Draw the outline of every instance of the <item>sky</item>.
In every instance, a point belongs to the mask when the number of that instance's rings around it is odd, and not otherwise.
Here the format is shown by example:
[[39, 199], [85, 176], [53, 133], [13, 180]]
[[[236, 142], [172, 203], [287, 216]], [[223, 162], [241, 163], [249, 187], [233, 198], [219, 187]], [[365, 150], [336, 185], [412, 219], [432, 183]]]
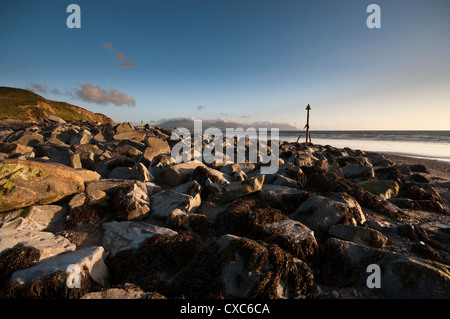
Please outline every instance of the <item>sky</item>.
[[[301, 129], [306, 123], [306, 105], [311, 104], [310, 130], [450, 130], [450, 0], [315, 0], [172, 0], [126, 1], [42, 0], [38, 1], [6, 0], [0, 2], [0, 85], [29, 89], [51, 100], [65, 101], [108, 116], [116, 122], [148, 123], [152, 124], [175, 118], [217, 119], [239, 121], [245, 123], [289, 123]], [[367, 28], [367, 19], [371, 14], [366, 8], [373, 3], [379, 5], [381, 28]], [[67, 7], [73, 3], [80, 7], [80, 28], [69, 28]]]

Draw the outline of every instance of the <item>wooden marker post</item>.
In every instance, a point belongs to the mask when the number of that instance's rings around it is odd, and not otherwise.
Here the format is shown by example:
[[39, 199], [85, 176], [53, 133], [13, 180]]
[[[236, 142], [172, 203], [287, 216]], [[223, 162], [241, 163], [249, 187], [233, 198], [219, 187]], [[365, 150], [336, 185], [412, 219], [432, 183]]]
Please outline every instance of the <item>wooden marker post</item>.
[[309, 143], [311, 143], [311, 138], [309, 130], [309, 112], [311, 108], [309, 104], [308, 105], [306, 108], [307, 112], [307, 123], [304, 128], [306, 128], [306, 143], [308, 143], [308, 139], [309, 139]]

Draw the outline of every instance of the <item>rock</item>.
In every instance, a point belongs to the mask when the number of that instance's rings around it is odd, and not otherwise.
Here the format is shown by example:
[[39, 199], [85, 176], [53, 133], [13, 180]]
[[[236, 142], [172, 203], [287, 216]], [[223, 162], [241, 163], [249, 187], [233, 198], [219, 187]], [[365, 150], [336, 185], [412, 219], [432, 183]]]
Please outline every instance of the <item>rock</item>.
[[108, 179], [119, 179], [128, 180], [132, 179], [132, 169], [129, 167], [114, 167], [108, 176]]
[[336, 200], [316, 194], [316, 196], [310, 197], [302, 204], [298, 208], [295, 212], [290, 215], [290, 218], [301, 222], [316, 232], [328, 233], [330, 227], [340, 222], [345, 218], [350, 221], [354, 219], [361, 224], [365, 222], [365, 217], [356, 201], [353, 201], [346, 196], [342, 196]]
[[265, 174], [260, 176], [251, 178], [243, 181], [235, 182], [229, 184], [224, 187], [222, 197], [221, 195], [217, 202], [223, 202], [232, 201], [237, 199], [241, 197], [261, 190], [264, 183], [264, 178]]
[[143, 183], [138, 184], [136, 183], [130, 187], [119, 191], [119, 193], [115, 196], [113, 204], [113, 208], [115, 212], [115, 220], [136, 220], [141, 219], [147, 216], [150, 212], [150, 199], [147, 193], [147, 189]]
[[406, 183], [401, 186], [396, 198], [406, 198], [414, 200], [427, 200], [436, 201], [441, 203], [442, 201], [439, 195], [433, 187], [433, 186], [426, 184]]
[[77, 169], [78, 174], [80, 175], [84, 182], [89, 182], [99, 180], [101, 179], [101, 175], [96, 172], [91, 170], [80, 168], [82, 169]]
[[26, 219], [35, 223], [41, 227], [33, 230], [44, 230], [50, 227], [59, 223], [64, 223], [68, 212], [64, 206], [54, 205], [35, 205], [30, 208], [27, 215], [26, 214]]
[[122, 132], [133, 131], [134, 129], [133, 125], [130, 124], [132, 123], [126, 122], [125, 123], [121, 123], [116, 125], [114, 128], [115, 132], [119, 133]]
[[357, 184], [367, 191], [375, 195], [380, 196], [380, 198], [386, 200], [397, 194], [399, 190], [399, 186], [397, 182], [393, 181], [385, 180], [379, 180], [371, 179], [373, 180], [368, 180]]
[[392, 166], [390, 167], [377, 168], [375, 171], [375, 176], [380, 180], [392, 180], [396, 182], [400, 185], [401, 185], [405, 182], [405, 178], [402, 174], [398, 168]]
[[375, 177], [374, 171], [372, 166], [368, 166], [364, 165], [365, 166], [353, 165], [347, 165], [341, 168], [345, 178], [356, 179], [356, 178], [367, 179], [371, 179]]
[[46, 120], [50, 122], [65, 124], [67, 123], [66, 121], [59, 117], [54, 115], [52, 115], [48, 116], [45, 120]]
[[392, 167], [399, 169], [399, 171], [400, 171], [402, 175], [409, 175], [411, 174], [411, 170], [409, 166], [405, 164], [400, 164], [402, 165], [393, 165]]
[[406, 198], [393, 198], [395, 199], [390, 199], [391, 202], [397, 206], [401, 208], [403, 208], [415, 210], [420, 210], [436, 212], [440, 213], [445, 214], [446, 212], [444, 208], [440, 202], [432, 200], [413, 200]]
[[145, 183], [146, 182], [154, 181], [154, 177], [150, 174], [147, 168], [141, 163], [137, 163], [132, 167], [131, 172], [131, 178], [134, 179], [138, 180]]
[[118, 222], [116, 221], [112, 221], [101, 224], [104, 231], [103, 242], [103, 247], [113, 256], [117, 254], [118, 252], [126, 250], [136, 250], [148, 239], [156, 235], [161, 236], [174, 236], [178, 233], [170, 229], [143, 222], [125, 221]]
[[285, 250], [289, 252], [294, 256], [304, 261], [308, 261], [315, 256], [318, 245], [314, 236], [314, 232], [304, 225], [297, 221], [287, 219], [285, 220], [265, 225], [268, 238], [266, 241], [275, 243]]
[[212, 168], [207, 167], [203, 166], [197, 166], [192, 174], [190, 178], [197, 181], [200, 185], [204, 186], [206, 185], [208, 180], [211, 182], [222, 185], [226, 185], [231, 183], [232, 177]]
[[134, 141], [141, 142], [145, 139], [146, 133], [137, 131], [124, 131], [114, 135], [113, 138], [116, 140], [130, 140]]
[[5, 153], [10, 155], [8, 156], [16, 155], [16, 156], [32, 152], [34, 148], [15, 143], [0, 143], [0, 152]]
[[77, 145], [88, 144], [91, 140], [93, 137], [91, 133], [87, 130], [85, 129], [80, 132], [72, 135], [69, 139], [68, 144], [71, 145]]
[[450, 275], [448, 274], [448, 266], [444, 266], [447, 270], [446, 272], [439, 268], [431, 265], [418, 258], [391, 254], [378, 261], [382, 270], [381, 281], [381, 290], [387, 298], [417, 298], [448, 299], [450, 296]]
[[5, 142], [12, 142], [25, 146], [33, 147], [37, 144], [40, 143], [44, 143], [44, 139], [42, 135], [41, 134], [37, 132], [25, 131], [20, 131], [16, 133], [8, 136], [8, 137]]
[[94, 165], [94, 170], [100, 174], [103, 178], [107, 178], [113, 169], [117, 167], [127, 167], [131, 168], [135, 165], [135, 161], [132, 160], [125, 156], [121, 155], [120, 155], [115, 156], [115, 157], [97, 162]]
[[426, 167], [422, 164], [416, 164], [414, 165], [409, 165], [410, 170], [413, 172], [427, 173], [428, 174], [429, 172]]
[[230, 176], [232, 176], [238, 172], [242, 172], [246, 174], [247, 174], [254, 170], [255, 168], [255, 164], [251, 163], [236, 163], [234, 164], [228, 164], [223, 166], [220, 170], [221, 172]]
[[97, 193], [102, 190], [105, 194], [112, 196], [116, 194], [120, 190], [131, 186], [137, 183], [142, 183], [135, 180], [105, 179], [100, 179], [102, 180], [87, 182], [86, 187], [85, 194], [90, 198], [95, 198]]
[[148, 162], [152, 162], [152, 161], [155, 157], [160, 155], [163, 154], [170, 154], [170, 147], [168, 143], [164, 140], [159, 138], [153, 137], [147, 137], [144, 142], [147, 147], [144, 153], [144, 157]]
[[52, 163], [43, 163], [35, 161], [21, 160], [5, 160], [0, 163], [0, 212], [2, 212], [24, 207], [30, 206], [34, 204], [48, 204], [53, 203], [67, 196], [82, 192], [84, 191], [84, 181], [76, 170], [63, 165]]
[[316, 167], [302, 167], [302, 170], [307, 174], [307, 186], [312, 190], [316, 190], [322, 192], [344, 192], [350, 195], [362, 206], [373, 210], [379, 213], [387, 216], [391, 218], [399, 218], [403, 216], [401, 212], [393, 209], [387, 201], [382, 200], [378, 197], [368, 192], [350, 180], [341, 177], [333, 173], [327, 173]]
[[40, 260], [62, 253], [75, 250], [76, 246], [67, 239], [61, 236], [55, 235], [53, 233], [33, 230], [26, 230], [36, 228], [35, 222], [25, 220], [20, 218], [6, 223], [0, 229], [0, 252], [2, 252], [18, 245], [30, 247], [33, 247], [39, 250], [40, 254]]
[[97, 145], [91, 144], [79, 144], [81, 145], [76, 144], [71, 146], [71, 150], [76, 154], [79, 154], [81, 163], [82, 163], [83, 168], [92, 169], [90, 170], [94, 169], [94, 165], [95, 161], [98, 161], [103, 152]]
[[303, 184], [293, 179], [286, 177], [282, 175], [277, 174], [275, 179], [272, 184], [275, 185], [286, 186], [288, 187], [301, 189], [305, 186]]
[[185, 228], [184, 225], [187, 223], [189, 215], [185, 212], [177, 208], [170, 212], [166, 223], [168, 227], [172, 229], [176, 229]]
[[71, 212], [77, 208], [81, 208], [86, 202], [87, 201], [87, 197], [85, 193], [81, 193], [74, 196], [70, 201], [68, 205], [70, 213]]
[[[149, 172], [154, 176], [156, 177], [163, 171], [167, 169], [174, 164], [174, 162], [173, 158], [169, 155], [164, 155], [164, 154], [158, 156], [154, 158], [150, 165], [148, 167]], [[141, 161], [145, 164], [145, 159], [143, 162], [141, 157]]]
[[330, 237], [322, 247], [319, 257], [316, 261], [317, 265], [317, 279], [330, 285], [344, 286], [359, 285], [366, 287], [367, 274], [366, 269], [369, 264], [378, 263], [379, 259], [384, 253], [380, 250], [352, 242]]
[[52, 143], [47, 143], [41, 144], [36, 144], [35, 147], [41, 155], [47, 156], [49, 158], [49, 162], [62, 164], [65, 165], [70, 166], [71, 162], [71, 157], [73, 153], [70, 149], [68, 145], [59, 145]]
[[73, 154], [71, 155], [70, 156], [70, 164], [69, 166], [76, 169], [81, 169], [82, 167], [82, 165], [79, 154]]
[[141, 157], [139, 156], [143, 153], [141, 151], [134, 147], [130, 145], [125, 145], [121, 146], [118, 146], [114, 151], [115, 154], [122, 155], [129, 157]]
[[151, 196], [151, 215], [160, 218], [167, 218], [174, 209], [179, 209], [187, 213], [194, 212], [197, 207], [201, 205], [200, 185], [196, 181], [192, 181], [174, 188], [167, 190], [161, 192]]
[[293, 258], [290, 254], [283, 251], [276, 245], [271, 245], [241, 237], [230, 235], [223, 235], [214, 244], [198, 254], [196, 259], [192, 262], [193, 267], [188, 267], [177, 279], [177, 284], [181, 293], [188, 298], [205, 298], [210, 292], [214, 296], [221, 294], [227, 298], [247, 298], [280, 299], [288, 298], [297, 299], [312, 298], [314, 289], [314, 280], [311, 271], [303, 261]]
[[329, 230], [328, 233], [330, 236], [349, 241], [357, 243], [357, 244], [366, 245], [377, 248], [381, 248], [388, 242], [388, 238], [378, 231], [377, 230], [364, 227], [349, 225], [345, 225], [340, 224], [336, 225], [332, 225]]
[[189, 178], [194, 172], [197, 167], [207, 167], [203, 163], [193, 162], [183, 163], [174, 165], [168, 168], [163, 171], [156, 177], [156, 181], [163, 184], [173, 187], [187, 182]]
[[367, 156], [368, 161], [374, 166], [381, 167], [388, 167], [394, 165], [394, 163], [390, 160], [386, 159], [383, 155], [375, 153], [368, 153]]
[[197, 254], [202, 243], [200, 238], [189, 233], [183, 232], [183, 233], [172, 235], [155, 235], [149, 238], [136, 249], [123, 250], [108, 258], [107, 265], [110, 272], [115, 280], [112, 284], [130, 283], [138, 286], [147, 291], [157, 291], [170, 298], [181, 297], [177, 290], [177, 286], [180, 282], [178, 276], [190, 263]]
[[261, 189], [257, 194], [258, 198], [263, 201], [278, 206], [289, 213], [298, 208], [306, 199], [312, 195], [302, 190], [286, 186], [274, 185], [265, 183]]
[[[104, 262], [105, 254], [103, 247], [95, 246], [68, 253], [58, 255], [39, 262], [28, 268], [14, 272], [11, 277], [10, 281], [13, 292], [9, 291], [8, 293], [20, 298], [20, 296], [28, 296], [36, 294], [41, 298], [48, 298], [53, 295], [61, 295], [66, 298], [70, 296], [70, 292], [80, 292], [85, 289], [86, 285], [83, 281], [87, 281], [92, 280], [101, 286], [106, 286], [109, 279], [109, 273]], [[78, 272], [80, 276], [79, 279], [80, 288], [68, 289], [68, 285], [77, 285], [77, 276]], [[75, 280], [72, 282], [68, 281], [71, 279]], [[83, 291], [84, 294], [90, 291]]]

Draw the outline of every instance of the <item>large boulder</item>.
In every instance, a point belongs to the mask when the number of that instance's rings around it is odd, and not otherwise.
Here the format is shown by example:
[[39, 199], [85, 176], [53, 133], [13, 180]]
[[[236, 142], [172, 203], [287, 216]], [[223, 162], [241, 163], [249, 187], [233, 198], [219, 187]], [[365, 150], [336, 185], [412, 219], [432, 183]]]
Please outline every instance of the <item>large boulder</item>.
[[152, 162], [153, 158], [159, 155], [164, 154], [169, 154], [170, 152], [170, 147], [168, 143], [166, 141], [159, 138], [153, 137], [149, 137], [144, 140], [147, 147], [144, 152], [144, 157], [148, 162]]
[[198, 162], [191, 162], [187, 163], [182, 163], [171, 166], [162, 172], [156, 177], [156, 181], [163, 184], [173, 187], [187, 182], [189, 178], [194, 172], [197, 167], [202, 167], [206, 168], [205, 164]]
[[355, 179], [357, 178], [364, 179], [370, 179], [375, 177], [375, 175], [374, 170], [372, 166], [364, 165], [347, 165], [343, 167], [342, 166], [342, 171], [345, 178]]
[[392, 181], [386, 180], [381, 180], [371, 179], [357, 184], [367, 191], [375, 195], [377, 195], [382, 199], [386, 200], [397, 194], [399, 190], [399, 186], [397, 182], [390, 180]]
[[372, 247], [381, 248], [388, 242], [388, 238], [378, 231], [367, 227], [363, 227], [351, 225], [345, 225], [339, 224], [337, 225], [332, 225], [328, 232], [330, 236], [345, 240], [354, 242], [358, 244], [371, 246]]
[[305, 263], [282, 250], [279, 246], [232, 235], [227, 234], [222, 236], [214, 243], [199, 253], [190, 266], [183, 271], [176, 281], [180, 293], [189, 298], [204, 298], [210, 296], [234, 298], [295, 299], [311, 298], [314, 290], [314, 279], [311, 271]]
[[79, 193], [84, 191], [84, 180], [76, 170], [60, 164], [52, 163], [44, 163], [35, 161], [21, 160], [5, 160], [0, 163], [0, 212], [3, 212], [36, 204], [48, 204], [53, 203], [73, 194]]
[[179, 209], [187, 213], [194, 212], [197, 207], [201, 205], [201, 196], [200, 191], [201, 187], [195, 180], [161, 192], [151, 196], [151, 215], [160, 218], [167, 218], [174, 209]]
[[116, 221], [111, 222], [107, 222], [102, 225], [104, 231], [103, 240], [103, 245], [108, 252], [113, 256], [117, 254], [118, 252], [126, 250], [136, 250], [149, 238], [157, 235], [160, 236], [174, 236], [178, 233], [170, 229], [143, 222], [125, 221], [118, 222]]
[[387, 298], [407, 298], [422, 299], [426, 298], [431, 299], [450, 299], [450, 282], [449, 267], [445, 265], [432, 265], [419, 258], [404, 256], [393, 254], [387, 254], [379, 262], [381, 269], [381, 290]]
[[40, 251], [40, 260], [65, 252], [76, 250], [76, 245], [71, 243], [67, 238], [48, 232], [33, 230], [29, 230], [38, 228], [33, 221], [30, 221], [19, 218], [3, 224], [0, 230], [0, 253], [6, 250], [14, 247], [18, 245], [23, 246], [32, 247]]
[[220, 202], [226, 202], [235, 200], [243, 196], [260, 191], [263, 187], [265, 175], [259, 175], [261, 176], [251, 178], [241, 181], [234, 182], [224, 186], [222, 190], [222, 194], [218, 200]]
[[347, 223], [360, 224], [365, 223], [365, 217], [359, 204], [350, 196], [344, 193], [334, 195], [334, 199], [320, 195], [310, 197], [302, 204], [298, 208], [295, 212], [290, 215], [292, 219], [297, 220], [304, 224], [316, 232], [327, 233], [332, 225], [338, 224], [342, 221], [346, 221]]
[[147, 189], [143, 183], [133, 183], [130, 187], [120, 190], [118, 194], [114, 197], [113, 205], [115, 212], [115, 219], [120, 220], [137, 220], [143, 218], [150, 213], [150, 197], [148, 196]]
[[108, 270], [104, 262], [105, 256], [105, 252], [102, 246], [95, 246], [65, 254], [61, 254], [37, 263], [30, 267], [14, 272], [11, 277], [8, 296], [18, 298], [36, 297], [41, 298], [51, 298], [56, 296], [66, 298], [78, 298], [94, 289], [96, 290], [107, 285], [109, 278]]
[[20, 131], [10, 135], [9, 135], [5, 142], [14, 142], [25, 146], [29, 146], [33, 147], [35, 145], [39, 143], [43, 143], [44, 142], [44, 138], [43, 137], [40, 133], [36, 132], [26, 131]]

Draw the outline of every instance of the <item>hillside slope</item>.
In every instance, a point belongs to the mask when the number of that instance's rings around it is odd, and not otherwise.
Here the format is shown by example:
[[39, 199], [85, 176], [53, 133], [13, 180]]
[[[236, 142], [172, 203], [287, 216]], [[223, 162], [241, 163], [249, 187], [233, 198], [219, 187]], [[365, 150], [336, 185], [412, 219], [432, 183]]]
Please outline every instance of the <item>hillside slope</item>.
[[114, 123], [112, 119], [103, 114], [91, 112], [83, 108], [64, 102], [59, 102], [45, 99], [45, 98], [28, 90], [8, 87], [0, 87], [0, 119], [10, 119], [41, 122], [50, 115], [55, 115], [67, 121], [73, 121], [84, 120], [90, 122], [102, 124], [107, 123]]

